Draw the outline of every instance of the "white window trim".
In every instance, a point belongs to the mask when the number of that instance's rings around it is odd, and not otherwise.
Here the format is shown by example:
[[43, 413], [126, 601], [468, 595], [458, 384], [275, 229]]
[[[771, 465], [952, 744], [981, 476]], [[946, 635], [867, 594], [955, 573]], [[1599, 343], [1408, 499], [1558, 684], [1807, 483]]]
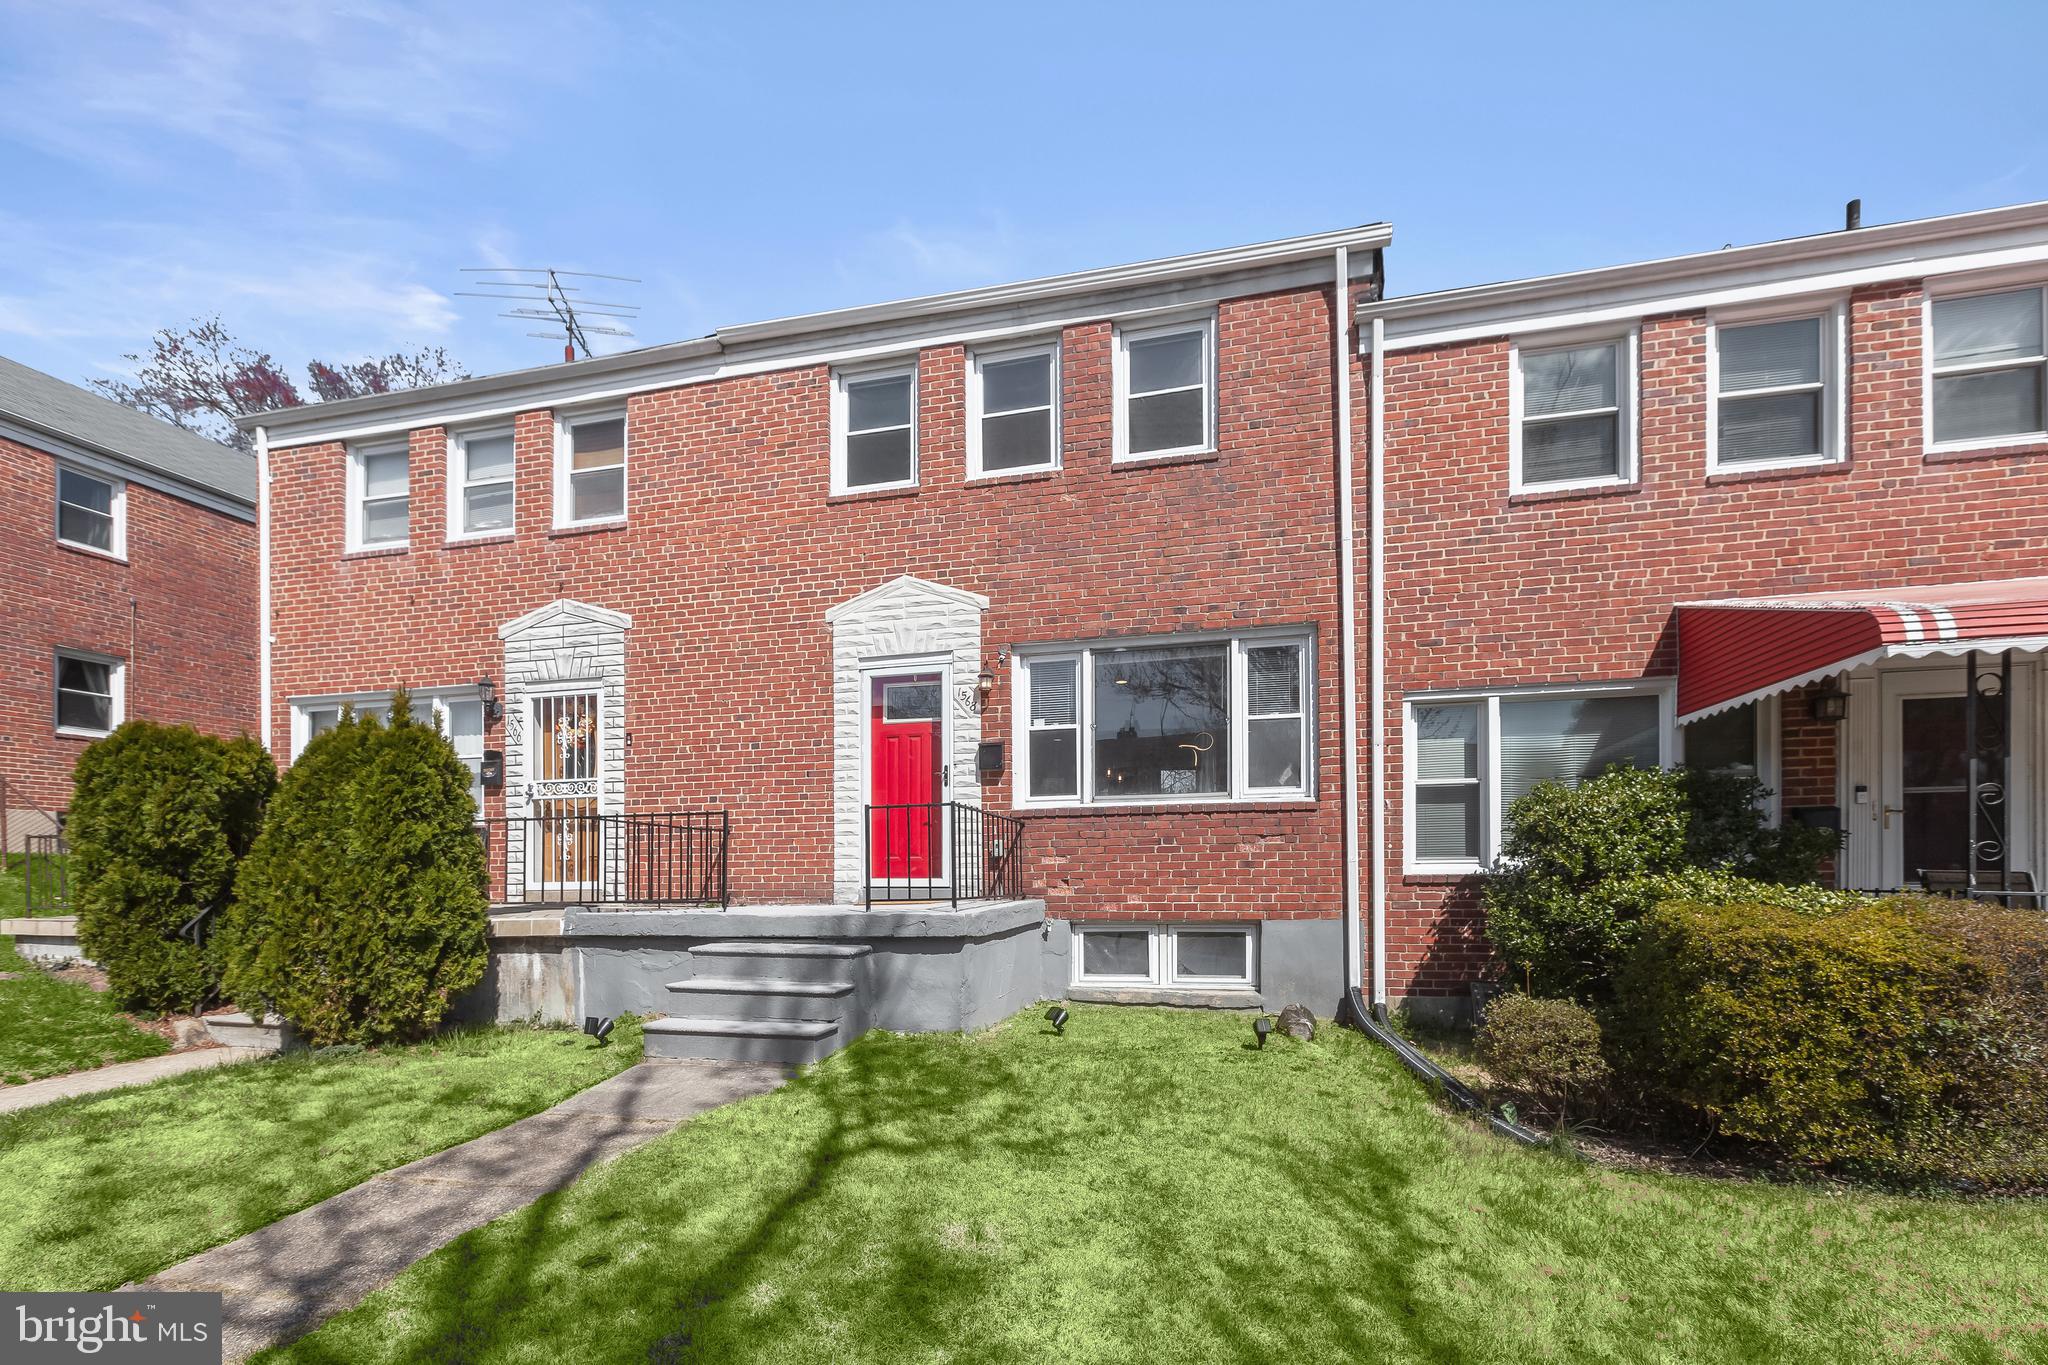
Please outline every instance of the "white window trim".
[[[127, 481], [69, 463], [60, 461], [55, 465], [57, 472], [53, 490], [52, 527], [56, 542], [68, 548], [123, 562], [127, 559], [126, 530]], [[65, 538], [62, 532], [62, 477], [66, 474], [110, 485], [110, 548], [104, 549]]]
[[[1036, 810], [1210, 805], [1251, 802], [1313, 805], [1317, 801], [1316, 644], [1314, 633], [1299, 627], [1274, 627], [1235, 632], [1205, 632], [1156, 636], [1122, 637], [1053, 645], [1017, 647], [1012, 658], [1011, 695], [1022, 700], [1012, 708], [1012, 750], [1016, 757], [1011, 799], [1014, 807]], [[1231, 713], [1229, 789], [1221, 793], [1127, 796], [1097, 795], [1093, 789], [1093, 655], [1100, 650], [1157, 648], [1228, 644], [1228, 697]], [[1254, 788], [1248, 783], [1248, 720], [1246, 700], [1247, 649], [1278, 644], [1297, 646], [1301, 652], [1301, 783], [1288, 788]], [[1078, 794], [1072, 797], [1031, 797], [1029, 663], [1072, 659], [1076, 665], [1076, 716]]]
[[[1840, 464], [1846, 456], [1847, 406], [1847, 301], [1839, 299], [1824, 308], [1782, 308], [1763, 313], [1747, 312], [1709, 313], [1706, 326], [1707, 377], [1706, 426], [1707, 471], [1709, 475]], [[1821, 450], [1814, 454], [1764, 460], [1723, 463], [1719, 456], [1719, 409], [1722, 398], [1719, 364], [1719, 330], [1818, 318], [1821, 324], [1820, 346]], [[1786, 385], [1741, 391], [1731, 396], [1740, 399], [1811, 390], [1812, 385]]]
[[[1070, 984], [1076, 987], [1135, 987], [1168, 990], [1234, 990], [1254, 994], [1258, 991], [1260, 930], [1259, 921], [1182, 923], [1086, 921], [1074, 924]], [[1246, 974], [1240, 977], [1180, 976], [1177, 970], [1177, 939], [1183, 933], [1192, 935], [1215, 934], [1242, 935], [1245, 939]], [[1147, 939], [1148, 969], [1144, 976], [1128, 974], [1089, 974], [1084, 971], [1086, 934], [1093, 933], [1144, 933]]]
[[[411, 489], [411, 467], [409, 441], [401, 439], [348, 447], [347, 459], [347, 496], [345, 500], [345, 547], [348, 553], [404, 549], [408, 547], [413, 523]], [[366, 500], [366, 463], [369, 457], [403, 453], [407, 460], [407, 533], [406, 538], [371, 542], [362, 539], [363, 511]]]
[[[619, 524], [626, 521], [630, 510], [630, 478], [633, 432], [626, 406], [612, 406], [557, 412], [555, 418], [553, 471], [553, 529], [561, 529]], [[618, 419], [623, 423], [619, 468], [622, 472], [621, 511], [611, 516], [575, 519], [570, 514], [573, 504], [570, 478], [573, 449], [571, 432], [573, 425]]]
[[[1935, 438], [1935, 383], [1936, 377], [1982, 371], [2019, 368], [2027, 362], [1985, 362], [1937, 369], [1934, 358], [1935, 348], [1933, 313], [1936, 301], [2037, 289], [2043, 311], [2043, 348], [2048, 351], [2048, 282], [2037, 273], [2031, 272], [2021, 276], [1979, 276], [1927, 285], [1923, 290], [1920, 314], [1922, 369], [1922, 448], [1931, 453], [1967, 452], [2048, 443], [2048, 429], [1939, 443]], [[2032, 362], [2043, 371], [2044, 421], [2048, 421], [2048, 357]]]
[[[53, 732], [58, 736], [95, 739], [109, 735], [125, 721], [125, 661], [117, 657], [89, 651], [59, 647], [52, 651], [51, 692]], [[59, 724], [61, 690], [61, 661], [66, 659], [107, 666], [109, 674], [111, 725], [103, 730]]]
[[[1640, 326], [1631, 326], [1624, 330], [1604, 329], [1587, 333], [1558, 333], [1512, 339], [1507, 352], [1510, 372], [1509, 434], [1510, 440], [1510, 494], [1627, 486], [1639, 480], [1638, 440], [1640, 372]], [[1523, 477], [1524, 385], [1523, 355], [1604, 344], [1616, 345], [1621, 374], [1618, 396], [1618, 435], [1617, 474], [1588, 479], [1527, 483]], [[1548, 414], [1545, 420], [1564, 417], [1568, 414]], [[1588, 415], [1596, 410], [1588, 409], [1572, 415]]]
[[[1143, 326], [1116, 325], [1112, 352], [1113, 386], [1113, 463], [1138, 463], [1214, 453], [1217, 447], [1218, 402], [1217, 313], [1213, 308], [1165, 321], [1148, 319]], [[1194, 445], [1135, 453], [1129, 451], [1130, 421], [1129, 346], [1136, 341], [1199, 330], [1203, 340], [1203, 438]], [[1186, 390], [1156, 390], [1161, 393]]]
[[[967, 381], [967, 432], [968, 480], [973, 481], [992, 481], [1057, 471], [1062, 465], [1063, 366], [1061, 344], [1057, 340], [974, 352], [969, 359]], [[983, 365], [1034, 357], [1043, 355], [1050, 361], [1050, 447], [1046, 463], [987, 471], [982, 466], [982, 426], [985, 419]], [[1018, 408], [1006, 412], [1031, 412], [1037, 408]]]
[[[445, 480], [448, 498], [446, 525], [448, 542], [455, 542], [511, 538], [515, 534], [518, 502], [517, 491], [516, 443], [514, 473], [504, 478], [475, 481], [468, 479], [467, 450], [470, 440], [504, 437], [516, 437], [514, 427], [503, 425], [449, 432], [446, 443], [447, 467]], [[503, 483], [512, 489], [514, 526], [473, 532], [465, 529], [465, 494], [469, 489], [492, 487]]]
[[[1552, 685], [1412, 693], [1404, 698], [1402, 722], [1402, 810], [1404, 871], [1411, 875], [1469, 875], [1488, 872], [1498, 860], [1500, 832], [1504, 810], [1499, 783], [1499, 704], [1504, 700], [1638, 696], [1655, 696], [1659, 702], [1659, 766], [1669, 768], [1678, 761], [1679, 745], [1675, 711], [1676, 687], [1675, 678], [1605, 683]], [[1476, 860], [1419, 858], [1416, 853], [1416, 708], [1475, 703], [1479, 705], [1480, 857]]]
[[[920, 451], [921, 381], [919, 362], [913, 359], [833, 369], [830, 400], [831, 491], [834, 495], [866, 493], [918, 488], [921, 471]], [[847, 385], [906, 376], [910, 380], [909, 423], [910, 474], [906, 479], [880, 483], [850, 485], [847, 464], [849, 421]], [[893, 427], [872, 430], [897, 430]]]
[[[308, 729], [310, 711], [354, 706], [359, 711], [368, 706], [388, 707], [396, 692], [390, 689], [292, 696], [286, 699], [290, 710], [290, 759], [295, 762], [311, 738]], [[448, 733], [447, 712], [449, 703], [480, 700], [478, 689], [471, 685], [432, 689], [419, 689], [410, 693], [414, 701], [426, 700], [430, 703], [435, 720], [444, 734]]]
[[[1757, 780], [1769, 791], [1762, 804], [1766, 825], [1776, 827], [1782, 819], [1781, 720], [1781, 695], [1774, 694], [1755, 699], [1753, 715], [1756, 729]], [[1674, 762], [1682, 765], [1685, 761], [1684, 742], [1686, 727], [1677, 727], [1677, 756]]]

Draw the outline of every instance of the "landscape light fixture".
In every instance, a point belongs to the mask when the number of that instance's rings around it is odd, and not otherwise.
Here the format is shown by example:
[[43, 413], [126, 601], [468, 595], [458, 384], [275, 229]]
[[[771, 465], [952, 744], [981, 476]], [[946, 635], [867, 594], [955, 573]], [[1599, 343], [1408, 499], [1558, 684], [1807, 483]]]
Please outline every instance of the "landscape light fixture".
[[1063, 1036], [1065, 1026], [1069, 1018], [1069, 1011], [1055, 1004], [1047, 1010], [1044, 1017], [1052, 1026], [1056, 1035]]
[[494, 682], [488, 676], [478, 680], [476, 684], [486, 723], [494, 722], [502, 716], [503, 708], [497, 700]]
[[1826, 722], [1840, 722], [1846, 719], [1849, 695], [1834, 686], [1829, 688], [1813, 695], [1810, 701], [1810, 714], [1815, 721]]
[[1257, 1040], [1257, 1045], [1259, 1049], [1263, 1050], [1274, 1027], [1273, 1018], [1269, 1015], [1262, 1014], [1255, 1019], [1253, 1026]]
[[600, 1046], [608, 1045], [608, 1038], [614, 1027], [615, 1021], [613, 1017], [587, 1016], [584, 1022], [583, 1032], [595, 1038]]

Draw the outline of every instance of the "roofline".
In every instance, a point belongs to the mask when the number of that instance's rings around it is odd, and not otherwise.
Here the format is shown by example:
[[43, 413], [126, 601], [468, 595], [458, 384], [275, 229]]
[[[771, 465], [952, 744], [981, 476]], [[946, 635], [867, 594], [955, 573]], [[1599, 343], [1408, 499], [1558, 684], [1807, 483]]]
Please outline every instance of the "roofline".
[[243, 431], [264, 428], [288, 445], [292, 428], [336, 423], [412, 406], [470, 401], [527, 387], [538, 382], [584, 381], [661, 369], [679, 362], [722, 355], [731, 347], [817, 338], [859, 329], [1001, 309], [1094, 293], [1149, 287], [1312, 259], [1339, 249], [1378, 250], [1392, 243], [1392, 225], [1379, 222], [1317, 233], [990, 286], [779, 318], [722, 328], [708, 336], [582, 360], [527, 368], [425, 388], [339, 400], [237, 417], [236, 423]]
[[101, 465], [101, 472], [113, 473], [196, 505], [243, 519], [254, 519], [256, 499], [167, 468], [66, 430], [55, 428], [7, 408], [0, 408], [0, 435], [58, 459]]
[[2003, 230], [2048, 228], [2048, 200], [1781, 239], [1744, 246], [1418, 294], [1360, 305], [1357, 318], [1393, 321], [1462, 311], [1527, 309], [1536, 312], [1544, 304], [1610, 291], [1619, 292], [1708, 280], [1718, 275], [1824, 259], [1844, 253], [1897, 250]]

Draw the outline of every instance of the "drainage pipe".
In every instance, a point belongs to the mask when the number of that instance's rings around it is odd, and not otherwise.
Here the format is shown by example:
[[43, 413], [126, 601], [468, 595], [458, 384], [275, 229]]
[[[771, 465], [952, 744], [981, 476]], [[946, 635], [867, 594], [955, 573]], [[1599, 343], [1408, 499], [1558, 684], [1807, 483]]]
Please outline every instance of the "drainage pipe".
[[271, 483], [267, 428], [258, 425], [254, 432], [257, 466], [258, 500], [259, 658], [258, 741], [267, 752], [271, 749], [272, 633], [271, 562]]
[[1346, 247], [1335, 249], [1333, 305], [1334, 399], [1337, 452], [1342, 729], [1344, 761], [1342, 767], [1344, 832], [1342, 843], [1344, 863], [1343, 914], [1344, 988], [1355, 993], [1361, 984], [1359, 845], [1356, 600], [1352, 444], [1349, 259]]
[[1549, 1146], [1548, 1136], [1488, 1109], [1479, 1095], [1392, 1029], [1383, 1004], [1368, 1010], [1359, 987], [1354, 987], [1347, 993], [1348, 1022], [1390, 1050], [1411, 1074], [1437, 1089], [1450, 1103], [1484, 1120], [1493, 1132], [1528, 1148]]
[[1370, 805], [1371, 891], [1371, 996], [1374, 1006], [1384, 1012], [1387, 1000], [1386, 963], [1386, 743], [1384, 731], [1385, 703], [1385, 531], [1384, 320], [1377, 316], [1372, 319], [1369, 391], [1369, 627], [1370, 687], [1368, 699], [1372, 786]]

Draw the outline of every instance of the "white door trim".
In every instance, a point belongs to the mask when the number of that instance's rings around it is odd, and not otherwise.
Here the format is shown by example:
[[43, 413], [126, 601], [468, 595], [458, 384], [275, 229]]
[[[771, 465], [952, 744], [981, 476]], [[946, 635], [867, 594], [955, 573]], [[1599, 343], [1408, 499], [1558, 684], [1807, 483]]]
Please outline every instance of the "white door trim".
[[[1889, 669], [1879, 673], [1878, 805], [1872, 813], [1878, 826], [1878, 873], [1882, 887], [1904, 887], [1914, 872], [1904, 867], [1903, 822], [1886, 816], [1903, 806], [1902, 737], [1902, 702], [1908, 698], [1963, 697], [1967, 680], [1959, 663], [1942, 667]], [[2012, 729], [2005, 830], [2012, 870], [2035, 871], [2034, 830], [2035, 789], [2039, 776], [2035, 745], [2034, 665], [2030, 659], [2015, 659], [2010, 710]], [[1994, 672], [1999, 666], [1998, 656], [1980, 656], [1980, 672], [1987, 661]]]
[[[879, 680], [914, 674], [935, 674], [939, 676], [941, 725], [937, 757], [941, 784], [934, 798], [941, 803], [953, 800], [953, 657], [950, 653], [869, 659], [860, 662], [861, 714], [859, 749], [859, 788], [863, 822], [872, 803], [872, 700], [874, 684]], [[948, 831], [943, 826], [938, 832], [940, 848], [938, 869], [931, 880], [935, 887], [949, 887], [951, 870], [949, 841], [944, 837]], [[861, 872], [872, 884], [890, 886], [906, 884], [887, 881], [872, 882], [872, 849]]]

